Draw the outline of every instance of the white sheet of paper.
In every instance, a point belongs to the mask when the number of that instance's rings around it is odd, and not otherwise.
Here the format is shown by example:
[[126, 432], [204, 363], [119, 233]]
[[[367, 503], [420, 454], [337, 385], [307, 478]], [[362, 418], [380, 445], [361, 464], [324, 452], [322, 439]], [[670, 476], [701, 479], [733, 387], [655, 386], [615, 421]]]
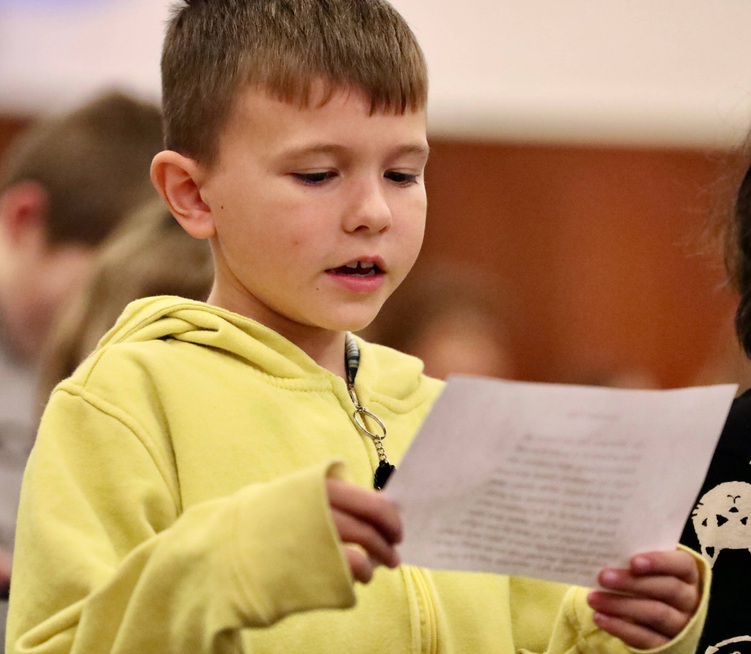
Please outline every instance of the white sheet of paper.
[[642, 551], [674, 549], [697, 496], [737, 387], [731, 384], [668, 390], [634, 390], [508, 381], [476, 377], [452, 376], [384, 491], [401, 508], [405, 537], [398, 550], [404, 563], [439, 569], [493, 572], [595, 587], [597, 572], [605, 565], [626, 567], [631, 556]]

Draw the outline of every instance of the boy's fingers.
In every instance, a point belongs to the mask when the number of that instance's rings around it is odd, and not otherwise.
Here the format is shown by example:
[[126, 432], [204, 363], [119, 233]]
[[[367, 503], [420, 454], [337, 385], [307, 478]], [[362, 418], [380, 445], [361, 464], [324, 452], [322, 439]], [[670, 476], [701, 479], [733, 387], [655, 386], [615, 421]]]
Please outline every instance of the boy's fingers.
[[6, 597], [9, 589], [11, 575], [12, 563], [10, 555], [0, 549], [0, 597]]
[[345, 546], [344, 553], [355, 580], [364, 584], [368, 583], [372, 578], [375, 566], [371, 559], [362, 552], [352, 547]]
[[343, 543], [348, 544], [356, 544], [363, 548], [368, 556], [376, 562], [381, 563], [389, 567], [396, 567], [399, 563], [398, 553], [391, 543], [387, 542], [379, 532], [369, 524], [336, 509], [332, 509], [332, 514], [335, 526]]
[[402, 535], [401, 520], [396, 506], [384, 497], [381, 493], [356, 486], [340, 480], [330, 479], [327, 483], [327, 491], [331, 508], [353, 516], [372, 525], [389, 543], [397, 543], [401, 541]]
[[671, 639], [681, 632], [689, 622], [690, 616], [683, 612], [663, 602], [650, 599], [645, 599], [600, 591], [593, 591], [588, 596], [588, 603], [596, 612], [644, 627], [661, 636]]
[[688, 614], [692, 614], [698, 605], [700, 600], [699, 588], [671, 576], [634, 576], [629, 570], [611, 569], [605, 569], [600, 573], [599, 578], [600, 585], [607, 590], [617, 591], [644, 598], [657, 600]]
[[11, 574], [12, 564], [12, 560], [10, 555], [0, 548], [0, 579], [9, 579]]
[[634, 557], [629, 570], [610, 568], [603, 569], [598, 578], [601, 586], [606, 589], [623, 592], [643, 598], [658, 600], [689, 615], [693, 614], [700, 601], [699, 576], [698, 569], [692, 557], [683, 551], [651, 553]]
[[598, 577], [600, 585], [609, 590], [619, 592], [593, 591], [588, 597], [589, 604], [595, 611], [595, 622], [599, 627], [622, 640], [633, 648], [650, 649], [661, 646], [679, 634], [689, 622], [700, 601], [699, 572], [694, 560], [687, 552], [676, 551], [672, 552], [653, 552], [638, 555], [633, 558], [629, 569], [605, 568]]
[[666, 575], [676, 577], [689, 584], [699, 584], [699, 571], [696, 562], [692, 556], [684, 551], [676, 550], [674, 551], [659, 551], [637, 554], [631, 560], [631, 570], [636, 575]]
[[651, 630], [640, 625], [629, 622], [620, 618], [595, 612], [594, 616], [594, 620], [598, 627], [618, 638], [632, 648], [645, 650], [654, 649], [668, 643], [670, 639], [660, 635]]

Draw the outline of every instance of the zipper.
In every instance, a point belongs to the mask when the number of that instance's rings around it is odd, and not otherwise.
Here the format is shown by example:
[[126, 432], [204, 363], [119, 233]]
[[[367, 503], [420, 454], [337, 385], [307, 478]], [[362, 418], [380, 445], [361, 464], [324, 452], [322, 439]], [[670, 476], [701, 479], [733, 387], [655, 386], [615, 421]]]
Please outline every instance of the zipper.
[[416, 598], [420, 629], [420, 653], [425, 654], [438, 654], [438, 647], [437, 618], [435, 608], [435, 603], [433, 599], [432, 585], [425, 572], [415, 566], [404, 566], [411, 579]]
[[396, 467], [389, 462], [383, 443], [387, 435], [386, 425], [377, 416], [361, 405], [355, 389], [355, 380], [359, 368], [360, 354], [358, 345], [353, 336], [348, 332], [345, 343], [345, 365], [347, 376], [347, 390], [354, 407], [354, 411], [351, 416], [352, 420], [359, 431], [372, 441], [378, 457], [379, 462], [374, 475], [373, 485], [376, 490], [381, 490], [385, 485], [388, 479]]
[[[350, 417], [360, 433], [372, 441], [378, 457], [379, 463], [374, 475], [374, 487], [378, 490], [382, 489], [395, 467], [389, 462], [382, 442], [388, 434], [384, 422], [361, 404], [355, 388], [355, 380], [359, 366], [360, 352], [354, 337], [348, 332], [345, 347], [345, 366], [347, 373], [347, 390], [354, 409]], [[415, 566], [401, 566], [405, 577], [405, 591], [409, 594], [411, 589], [415, 597], [417, 620], [419, 624], [419, 649], [422, 654], [438, 654], [438, 642], [437, 623], [434, 596], [430, 579], [425, 572]]]

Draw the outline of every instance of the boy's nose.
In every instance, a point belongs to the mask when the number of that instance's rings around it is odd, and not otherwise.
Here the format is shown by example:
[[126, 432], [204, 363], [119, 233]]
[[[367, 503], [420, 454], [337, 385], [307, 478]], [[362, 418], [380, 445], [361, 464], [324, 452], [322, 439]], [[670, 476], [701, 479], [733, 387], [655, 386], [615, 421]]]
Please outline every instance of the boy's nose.
[[392, 213], [380, 180], [364, 183], [355, 191], [353, 198], [343, 220], [346, 232], [364, 231], [381, 232], [390, 227], [392, 223]]

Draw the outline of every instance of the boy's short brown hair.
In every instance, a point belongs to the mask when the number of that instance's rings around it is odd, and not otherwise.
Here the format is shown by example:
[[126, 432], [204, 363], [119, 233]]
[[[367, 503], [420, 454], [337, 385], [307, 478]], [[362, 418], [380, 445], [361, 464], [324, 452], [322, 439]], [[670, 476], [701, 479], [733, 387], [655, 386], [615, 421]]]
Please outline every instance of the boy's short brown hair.
[[307, 106], [312, 86], [316, 81], [324, 81], [329, 95], [339, 88], [359, 88], [371, 97], [371, 111], [389, 111], [397, 113], [424, 108], [427, 101], [427, 72], [424, 56], [412, 31], [394, 8], [383, 0], [188, 0], [175, 7], [165, 40], [162, 57], [162, 88], [165, 146], [209, 166], [215, 162], [220, 132], [226, 123], [240, 87], [256, 86], [283, 100]]
[[47, 193], [47, 236], [49, 245], [73, 243], [91, 246], [100, 244], [120, 222], [125, 213], [155, 195], [149, 179], [150, 160], [161, 148], [162, 139], [160, 110], [155, 104], [138, 100], [118, 91], [108, 91], [66, 114], [41, 119], [26, 130], [12, 143], [5, 156], [0, 174], [0, 194], [16, 184], [28, 181], [38, 182]]

